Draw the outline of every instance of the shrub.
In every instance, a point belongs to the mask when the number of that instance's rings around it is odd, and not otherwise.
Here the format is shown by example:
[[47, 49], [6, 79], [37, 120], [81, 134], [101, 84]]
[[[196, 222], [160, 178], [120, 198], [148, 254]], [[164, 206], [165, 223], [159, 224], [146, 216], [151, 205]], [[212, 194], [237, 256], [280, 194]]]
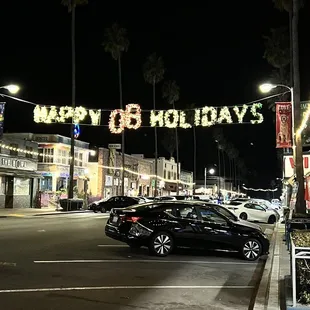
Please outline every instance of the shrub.
[[[299, 302], [306, 304], [310, 304], [310, 261], [306, 259], [296, 259], [296, 275], [297, 293], [299, 297]], [[310, 230], [302, 230], [298, 231], [293, 231], [291, 237], [296, 247], [308, 247], [310, 251]]]

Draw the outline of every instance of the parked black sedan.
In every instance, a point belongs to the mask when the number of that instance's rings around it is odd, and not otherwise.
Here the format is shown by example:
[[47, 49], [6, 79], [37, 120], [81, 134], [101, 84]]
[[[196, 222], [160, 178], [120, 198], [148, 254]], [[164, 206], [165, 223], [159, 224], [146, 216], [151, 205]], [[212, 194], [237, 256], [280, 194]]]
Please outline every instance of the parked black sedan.
[[251, 261], [258, 259], [262, 255], [267, 254], [269, 250], [269, 241], [258, 225], [239, 220], [234, 214], [218, 205], [192, 201], [169, 201], [165, 202], [154, 202], [137, 205], [123, 209], [112, 209], [110, 217], [105, 228], [105, 232], [107, 236], [124, 242], [133, 247], [147, 246], [151, 254], [159, 256], [167, 256], [177, 247], [219, 249], [234, 250], [239, 252], [244, 259]]
[[99, 211], [103, 213], [110, 211], [111, 211], [112, 208], [123, 208], [134, 205], [144, 202], [140, 199], [136, 197], [122, 196], [116, 196], [106, 199], [104, 199], [94, 202], [89, 205], [89, 209], [94, 211], [95, 213]]

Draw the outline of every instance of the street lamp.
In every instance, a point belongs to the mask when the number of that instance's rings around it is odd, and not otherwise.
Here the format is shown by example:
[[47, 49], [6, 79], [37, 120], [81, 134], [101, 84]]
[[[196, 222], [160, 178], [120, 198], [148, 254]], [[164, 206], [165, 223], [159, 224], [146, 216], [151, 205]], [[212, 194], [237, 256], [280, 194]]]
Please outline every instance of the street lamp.
[[6, 89], [12, 94], [16, 94], [20, 89], [21, 88], [17, 85], [11, 84], [12, 85], [1, 86], [0, 89]]
[[209, 171], [209, 174], [213, 175], [215, 173], [215, 169], [211, 168]]
[[293, 151], [293, 156], [295, 161], [295, 154], [294, 156], [295, 148], [295, 122], [294, 107], [294, 103], [293, 88], [283, 84], [276, 84], [268, 83], [264, 83], [259, 86], [260, 91], [263, 93], [267, 93], [276, 88], [279, 87], [285, 88], [289, 90], [291, 95], [291, 100], [292, 118], [292, 137]]

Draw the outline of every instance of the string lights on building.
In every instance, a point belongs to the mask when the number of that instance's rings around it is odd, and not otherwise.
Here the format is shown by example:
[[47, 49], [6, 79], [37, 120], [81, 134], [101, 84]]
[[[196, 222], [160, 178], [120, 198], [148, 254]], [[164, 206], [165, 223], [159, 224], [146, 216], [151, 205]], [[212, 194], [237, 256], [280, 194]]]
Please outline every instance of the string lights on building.
[[[4, 143], [0, 143], [0, 147], [11, 151], [18, 152], [34, 156], [50, 158], [54, 158], [54, 155], [49, 154], [45, 154], [20, 148], [13, 147]], [[192, 186], [196, 184], [195, 183], [191, 183], [185, 182], [181, 180], [172, 180], [163, 178], [159, 176], [157, 176], [157, 179], [167, 182]], [[123, 170], [131, 174], [136, 175], [140, 177], [155, 178], [156, 176], [151, 174], [139, 173], [130, 169], [126, 168]], [[116, 171], [120, 171], [124, 169], [121, 167], [114, 167], [99, 165], [99, 167], [106, 169], [110, 169]], [[97, 151], [91, 150], [88, 151], [92, 156]], [[66, 157], [71, 159], [71, 157], [70, 156]]]

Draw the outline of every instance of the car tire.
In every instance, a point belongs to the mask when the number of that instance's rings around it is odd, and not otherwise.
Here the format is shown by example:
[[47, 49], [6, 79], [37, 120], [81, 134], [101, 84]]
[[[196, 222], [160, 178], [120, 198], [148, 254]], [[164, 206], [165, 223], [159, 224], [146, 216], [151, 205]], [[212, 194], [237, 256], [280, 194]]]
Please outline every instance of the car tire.
[[106, 213], [106, 211], [105, 207], [101, 207], [101, 210], [100, 208], [101, 213]]
[[95, 204], [91, 207], [93, 208], [93, 212], [96, 213], [98, 212], [97, 207]]
[[254, 261], [258, 259], [261, 256], [262, 252], [262, 246], [260, 242], [256, 239], [247, 239], [243, 244], [241, 251], [241, 254], [244, 259], [250, 261]]
[[244, 212], [240, 214], [239, 218], [243, 220], [247, 220], [248, 217], [246, 213]]
[[274, 224], [276, 221], [276, 217], [273, 215], [271, 215], [268, 220], [268, 224]]
[[174, 247], [174, 241], [172, 237], [169, 233], [162, 231], [161, 232], [155, 233], [152, 237], [150, 241], [149, 248], [151, 254], [161, 257], [164, 257], [168, 255], [173, 251]]

